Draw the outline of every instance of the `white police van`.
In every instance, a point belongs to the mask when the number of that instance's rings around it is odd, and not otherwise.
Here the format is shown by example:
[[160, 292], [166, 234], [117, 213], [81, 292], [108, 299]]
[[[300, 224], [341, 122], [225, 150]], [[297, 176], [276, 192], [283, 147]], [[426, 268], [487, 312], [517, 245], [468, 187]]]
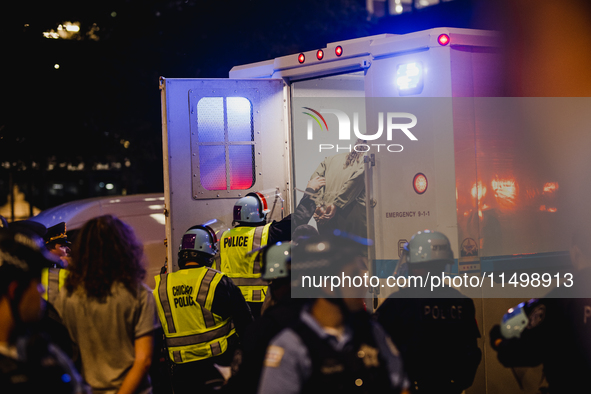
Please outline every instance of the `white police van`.
[[[332, 43], [323, 48], [231, 68], [228, 79], [190, 79], [161, 77], [165, 203], [169, 214], [166, 219], [167, 256], [173, 271], [177, 269], [175, 245], [187, 228], [214, 218], [231, 225], [233, 202], [250, 192], [271, 189], [279, 191], [282, 197], [273, 219], [293, 211], [311, 174], [326, 157], [344, 152], [365, 153], [365, 200], [368, 237], [376, 242], [369, 249], [370, 273], [381, 278], [371, 295], [373, 308], [393, 291], [384, 284], [399, 260], [402, 245], [416, 232], [427, 228], [445, 233], [450, 240], [457, 261], [450, 273], [458, 275], [482, 275], [505, 270], [559, 270], [568, 265], [569, 232], [563, 221], [576, 215], [576, 207], [569, 206], [561, 193], [577, 183], [575, 174], [550, 168], [532, 141], [524, 137], [523, 130], [530, 127], [524, 114], [536, 113], [537, 124], [553, 121], [553, 101], [503, 98], [502, 70], [512, 59], [504, 59], [498, 33], [490, 31], [450, 28], [438, 28], [402, 35], [385, 34]], [[508, 371], [500, 367], [494, 353], [487, 350], [471, 392], [497, 392], [519, 392]], [[476, 293], [475, 300], [482, 336], [481, 347], [486, 348], [488, 331], [517, 300], [492, 298]], [[567, 119], [561, 119], [560, 127], [570, 127]], [[548, 289], [532, 289], [542, 296]]]

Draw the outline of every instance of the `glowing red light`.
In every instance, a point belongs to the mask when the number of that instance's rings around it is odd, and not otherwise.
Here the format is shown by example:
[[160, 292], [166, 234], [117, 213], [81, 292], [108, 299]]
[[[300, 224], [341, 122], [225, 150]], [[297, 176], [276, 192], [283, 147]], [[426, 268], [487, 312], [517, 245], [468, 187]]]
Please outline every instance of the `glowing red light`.
[[341, 46], [337, 46], [335, 49], [335, 53], [337, 57], [339, 57], [343, 54], [343, 50]]
[[316, 56], [318, 60], [322, 60], [324, 55], [324, 52], [322, 50], [318, 50]]
[[267, 201], [264, 195], [258, 192], [255, 193], [259, 196], [259, 197], [263, 205], [263, 209], [264, 211], [268, 210], [268, 208]]
[[298, 60], [301, 65], [302, 64], [305, 62], [305, 56], [302, 52], [300, 55], [299, 53]]
[[513, 178], [505, 179], [499, 179], [497, 178], [492, 180], [491, 185], [494, 192], [494, 195], [500, 207], [504, 209], [512, 209], [516, 204], [517, 186], [516, 182]]
[[445, 46], [449, 44], [450, 40], [450, 38], [449, 36], [445, 34], [440, 34], [438, 38], [438, 42], [441, 46]]
[[481, 180], [478, 180], [478, 183], [473, 185], [472, 189], [471, 190], [471, 194], [473, 198], [476, 198], [481, 201], [486, 194], [487, 190], [486, 186], [483, 185]]
[[415, 192], [419, 194], [423, 194], [427, 190], [428, 184], [428, 183], [427, 179], [425, 175], [421, 173], [419, 173], [414, 176], [413, 183], [413, 185]]
[[557, 182], [549, 182], [544, 184], [543, 193], [552, 193], [558, 190], [559, 186]]

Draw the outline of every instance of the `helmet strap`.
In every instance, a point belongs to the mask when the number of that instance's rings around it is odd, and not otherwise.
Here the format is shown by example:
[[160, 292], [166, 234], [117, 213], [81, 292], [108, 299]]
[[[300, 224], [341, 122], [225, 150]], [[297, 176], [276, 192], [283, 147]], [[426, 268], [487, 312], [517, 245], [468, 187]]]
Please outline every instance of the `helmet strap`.
[[212, 267], [214, 260], [214, 256], [208, 256], [207, 254], [189, 250], [185, 250], [179, 252], [178, 264], [181, 269], [185, 268], [188, 261], [192, 261], [196, 262], [199, 266]]

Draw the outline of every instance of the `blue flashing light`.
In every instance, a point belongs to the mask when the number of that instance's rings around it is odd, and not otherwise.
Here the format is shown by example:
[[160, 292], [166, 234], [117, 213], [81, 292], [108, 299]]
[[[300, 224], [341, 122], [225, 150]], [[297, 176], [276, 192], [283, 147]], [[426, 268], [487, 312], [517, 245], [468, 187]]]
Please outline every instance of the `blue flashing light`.
[[396, 77], [396, 84], [401, 96], [417, 94], [421, 93], [423, 89], [423, 67], [421, 62], [413, 62], [411, 63], [401, 64], [397, 66]]

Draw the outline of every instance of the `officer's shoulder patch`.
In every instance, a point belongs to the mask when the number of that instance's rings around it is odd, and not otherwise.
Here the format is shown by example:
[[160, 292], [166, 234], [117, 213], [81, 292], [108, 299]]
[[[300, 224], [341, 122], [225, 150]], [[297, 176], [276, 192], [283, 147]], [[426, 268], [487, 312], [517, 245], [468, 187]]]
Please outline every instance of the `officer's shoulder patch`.
[[264, 362], [265, 367], [271, 367], [276, 368], [280, 366], [282, 358], [285, 352], [283, 347], [272, 345], [268, 347]]

